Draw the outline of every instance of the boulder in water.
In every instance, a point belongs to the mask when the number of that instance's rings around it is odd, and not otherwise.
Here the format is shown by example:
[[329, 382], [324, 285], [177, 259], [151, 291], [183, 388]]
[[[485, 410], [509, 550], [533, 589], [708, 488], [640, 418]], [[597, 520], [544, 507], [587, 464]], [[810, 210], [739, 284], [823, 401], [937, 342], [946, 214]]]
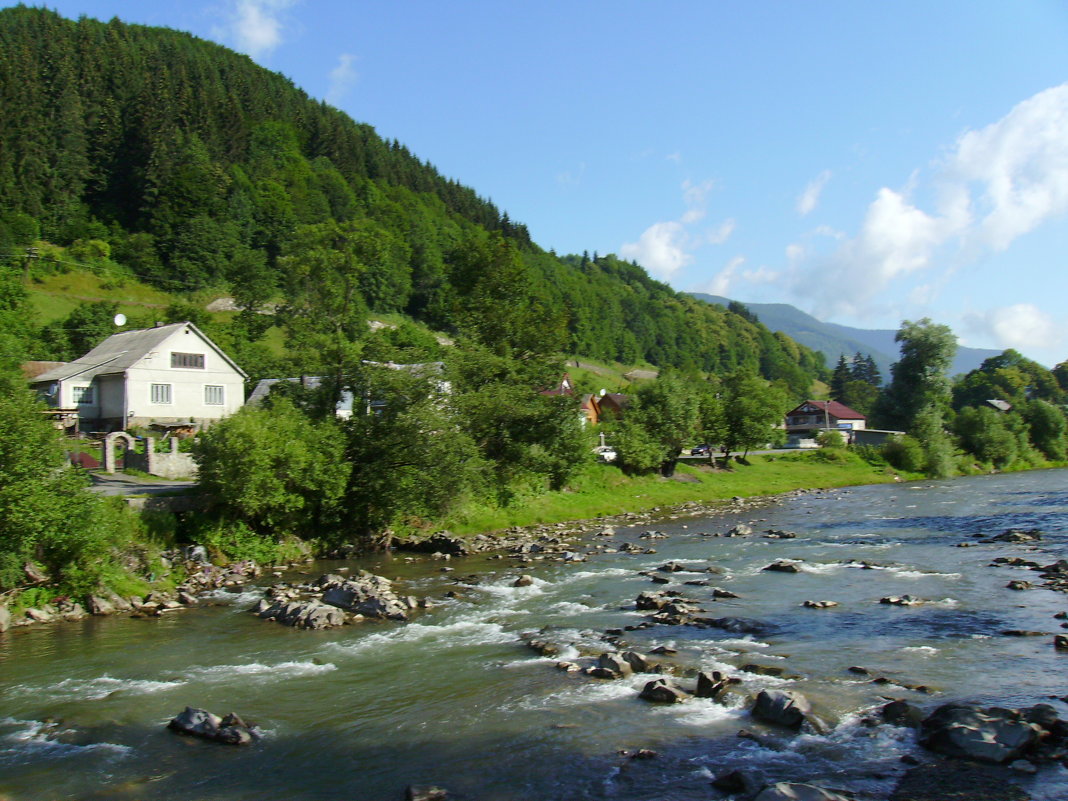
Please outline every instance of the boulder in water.
[[780, 690], [763, 690], [758, 694], [755, 704], [751, 711], [752, 716], [764, 722], [797, 730], [801, 728], [806, 719], [811, 715], [811, 706], [805, 697], [799, 693]]
[[256, 739], [255, 731], [233, 712], [222, 719], [204, 709], [187, 707], [184, 711], [169, 722], [168, 728], [179, 733], [233, 745], [249, 745]]
[[1016, 760], [1038, 741], [1040, 725], [1030, 722], [1017, 710], [961, 704], [947, 704], [940, 707], [922, 723], [921, 744], [931, 750], [949, 756], [994, 763], [1006, 763]]
[[674, 685], [665, 679], [658, 679], [648, 682], [638, 696], [644, 700], [656, 703], [680, 703], [689, 698], [689, 694]]
[[762, 568], [763, 571], [772, 572], [790, 573], [795, 574], [801, 572], [801, 570], [798, 563], [785, 560], [778, 560]]

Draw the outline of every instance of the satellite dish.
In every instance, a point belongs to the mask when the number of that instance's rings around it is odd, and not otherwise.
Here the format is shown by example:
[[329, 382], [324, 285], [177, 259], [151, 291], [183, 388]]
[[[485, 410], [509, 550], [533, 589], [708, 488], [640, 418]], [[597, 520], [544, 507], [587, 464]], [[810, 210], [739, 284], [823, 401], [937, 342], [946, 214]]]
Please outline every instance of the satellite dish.
[[607, 393], [606, 389], [602, 388], [599, 392], [599, 397], [604, 397]]
[[121, 313], [117, 313], [114, 318], [114, 323], [118, 328], [126, 324], [127, 320], [126, 316]]

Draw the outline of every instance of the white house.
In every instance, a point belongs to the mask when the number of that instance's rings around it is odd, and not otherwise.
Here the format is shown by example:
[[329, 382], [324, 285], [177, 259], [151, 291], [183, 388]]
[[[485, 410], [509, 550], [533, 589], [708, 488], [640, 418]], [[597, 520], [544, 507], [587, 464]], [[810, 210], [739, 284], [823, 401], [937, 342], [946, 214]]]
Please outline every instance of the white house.
[[75, 361], [58, 366], [35, 377], [31, 384], [51, 407], [77, 409], [81, 427], [98, 430], [120, 430], [133, 426], [154, 424], [204, 424], [232, 414], [243, 405], [245, 372], [192, 323], [183, 322], [146, 329], [116, 333]]

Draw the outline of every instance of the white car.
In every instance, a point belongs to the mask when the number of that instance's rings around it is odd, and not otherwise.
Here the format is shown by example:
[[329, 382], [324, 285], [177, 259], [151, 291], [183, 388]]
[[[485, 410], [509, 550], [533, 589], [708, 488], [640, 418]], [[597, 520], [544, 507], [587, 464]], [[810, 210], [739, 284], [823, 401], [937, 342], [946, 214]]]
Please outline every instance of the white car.
[[598, 446], [593, 449], [598, 461], [608, 463], [615, 461], [618, 455], [614, 448], [606, 445]]

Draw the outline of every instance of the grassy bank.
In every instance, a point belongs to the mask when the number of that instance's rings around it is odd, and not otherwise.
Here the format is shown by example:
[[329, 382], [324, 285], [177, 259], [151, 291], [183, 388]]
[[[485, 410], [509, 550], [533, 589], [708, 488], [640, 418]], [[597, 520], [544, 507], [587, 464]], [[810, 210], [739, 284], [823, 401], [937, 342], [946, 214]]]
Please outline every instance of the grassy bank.
[[853, 454], [838, 452], [810, 452], [750, 457], [749, 464], [733, 464], [731, 470], [712, 470], [706, 465], [680, 464], [674, 477], [647, 476], [631, 477], [611, 465], [592, 465], [563, 491], [539, 495], [506, 508], [466, 508], [442, 523], [445, 528], [459, 535], [487, 532], [505, 528], [592, 518], [691, 502], [711, 502], [740, 497], [768, 496], [798, 489], [835, 487], [892, 482], [896, 480], [894, 471], [885, 467], [874, 467]]

